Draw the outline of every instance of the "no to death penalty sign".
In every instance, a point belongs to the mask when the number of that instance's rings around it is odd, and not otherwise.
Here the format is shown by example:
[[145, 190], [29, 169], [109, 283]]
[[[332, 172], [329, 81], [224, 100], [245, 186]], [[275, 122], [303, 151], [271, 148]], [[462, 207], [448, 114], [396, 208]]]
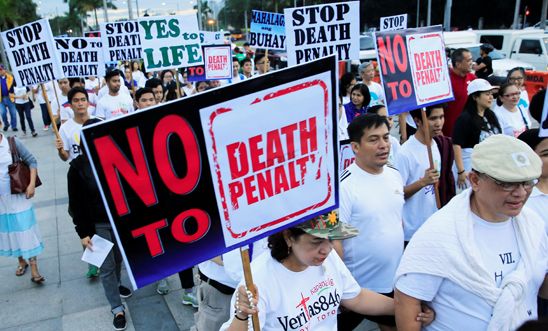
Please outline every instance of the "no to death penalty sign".
[[338, 156], [336, 94], [335, 55], [309, 63], [212, 90], [99, 124], [84, 128], [83, 139], [134, 288], [143, 286], [231, 250], [332, 209], [338, 205]]

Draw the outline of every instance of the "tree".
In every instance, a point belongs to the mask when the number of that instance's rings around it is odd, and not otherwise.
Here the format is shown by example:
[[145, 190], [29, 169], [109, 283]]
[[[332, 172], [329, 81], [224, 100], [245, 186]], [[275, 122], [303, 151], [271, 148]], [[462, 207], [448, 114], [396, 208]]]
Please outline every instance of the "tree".
[[201, 13], [200, 21], [200, 25], [201, 29], [205, 29], [206, 23], [213, 13], [212, 9], [210, 8], [207, 0], [198, 0], [200, 3], [193, 6], [193, 10], [194, 9]]
[[[38, 19], [36, 12], [36, 5], [30, 0], [0, 0], [0, 30], [4, 31], [15, 27], [21, 25], [34, 21]], [[3, 44], [0, 42], [0, 56], [2, 63], [6, 64], [8, 63], [4, 49]]]
[[[103, 6], [103, 0], [64, 0], [64, 2], [69, 4], [69, 11], [67, 19], [70, 21], [74, 21], [78, 17], [80, 21], [88, 17], [87, 13], [92, 11], [94, 12], [95, 24], [94, 29], [98, 29], [98, 25], [97, 9], [102, 8]], [[112, 0], [107, 0], [107, 8], [112, 9], [118, 9], [112, 2]], [[69, 16], [74, 15], [74, 18]]]

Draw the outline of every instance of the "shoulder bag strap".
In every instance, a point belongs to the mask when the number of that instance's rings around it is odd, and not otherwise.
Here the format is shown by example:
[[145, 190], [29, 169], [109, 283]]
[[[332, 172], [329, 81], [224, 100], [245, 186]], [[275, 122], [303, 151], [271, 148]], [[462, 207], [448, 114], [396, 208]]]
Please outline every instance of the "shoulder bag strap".
[[14, 163], [18, 162], [20, 158], [17, 150], [15, 142], [15, 138], [12, 136], [11, 136], [7, 138], [8, 140], [9, 146], [11, 153], [12, 159], [12, 163]]
[[517, 106], [518, 110], [519, 110], [523, 121], [525, 125], [527, 130], [529, 129], [529, 126], [526, 119], [524, 115], [521, 107], [519, 106]]

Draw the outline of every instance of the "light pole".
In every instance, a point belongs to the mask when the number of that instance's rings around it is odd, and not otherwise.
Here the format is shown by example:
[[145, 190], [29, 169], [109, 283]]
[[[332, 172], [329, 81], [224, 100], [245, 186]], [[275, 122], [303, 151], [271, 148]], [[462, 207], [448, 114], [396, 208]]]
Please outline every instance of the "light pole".
[[107, 6], [107, 1], [105, 0], [103, 0], [103, 6], [104, 14], [104, 18], [105, 22], [108, 22]]

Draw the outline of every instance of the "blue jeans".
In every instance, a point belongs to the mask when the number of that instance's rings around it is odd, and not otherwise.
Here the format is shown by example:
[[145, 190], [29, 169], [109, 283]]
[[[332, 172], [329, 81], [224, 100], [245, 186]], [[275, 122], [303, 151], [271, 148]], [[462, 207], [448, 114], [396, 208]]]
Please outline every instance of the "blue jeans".
[[10, 126], [10, 122], [8, 120], [6, 107], [9, 109], [12, 129], [16, 129], [17, 127], [17, 113], [15, 105], [9, 98], [10, 97], [2, 97], [2, 100], [0, 104], [0, 108], [2, 119], [4, 123], [5, 128], [8, 128]]

